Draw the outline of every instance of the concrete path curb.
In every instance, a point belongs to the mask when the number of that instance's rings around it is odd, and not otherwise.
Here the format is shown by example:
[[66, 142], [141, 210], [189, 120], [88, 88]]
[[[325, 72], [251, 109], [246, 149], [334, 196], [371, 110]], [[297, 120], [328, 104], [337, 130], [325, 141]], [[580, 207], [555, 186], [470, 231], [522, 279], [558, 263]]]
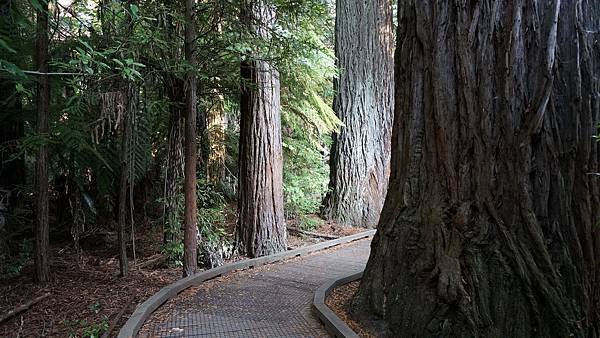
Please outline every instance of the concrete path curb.
[[333, 336], [337, 338], [359, 338], [359, 336], [342, 320], [325, 304], [326, 298], [335, 288], [362, 278], [363, 272], [359, 272], [354, 274], [343, 276], [330, 280], [319, 287], [315, 293], [313, 303], [313, 307], [319, 319], [324, 325], [327, 331]]
[[296, 249], [268, 256], [245, 260], [237, 262], [201, 272], [192, 276], [182, 279], [165, 287], [138, 306], [127, 322], [121, 329], [118, 336], [120, 338], [134, 338], [149, 316], [159, 307], [164, 303], [186, 289], [198, 285], [203, 282], [220, 276], [233, 271], [246, 269], [305, 255], [318, 251], [365, 238], [371, 237], [375, 234], [375, 230], [369, 230], [357, 234]]

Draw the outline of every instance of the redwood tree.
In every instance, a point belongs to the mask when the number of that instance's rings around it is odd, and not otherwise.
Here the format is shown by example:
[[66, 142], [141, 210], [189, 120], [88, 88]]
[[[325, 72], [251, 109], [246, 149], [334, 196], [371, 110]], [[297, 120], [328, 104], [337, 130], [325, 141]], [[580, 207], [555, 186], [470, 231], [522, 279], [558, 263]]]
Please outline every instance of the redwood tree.
[[[41, 283], [45, 283], [49, 281], [49, 191], [48, 168], [48, 149], [47, 142], [45, 139], [39, 146], [36, 158], [36, 208], [35, 257], [36, 279]], [[40, 1], [40, 8], [36, 11], [37, 15], [36, 40], [36, 63], [37, 69], [40, 73], [37, 80], [37, 124], [36, 129], [38, 135], [44, 139], [49, 136], [49, 112], [50, 90], [49, 78], [48, 74], [49, 70], [49, 50], [48, 21], [48, 1]]]
[[336, 8], [335, 47], [337, 65], [341, 72], [335, 84], [337, 92], [334, 102], [334, 110], [344, 125], [334, 138], [330, 162], [330, 190], [324, 201], [323, 216], [345, 225], [369, 227], [376, 226], [386, 193], [389, 173], [390, 143], [394, 98], [393, 91], [393, 54], [392, 9], [390, 0], [357, 1], [353, 0], [338, 0]]
[[171, 75], [165, 83], [165, 87], [170, 103], [169, 108], [168, 141], [164, 190], [164, 198], [165, 202], [163, 212], [164, 218], [163, 229], [164, 235], [163, 240], [165, 244], [176, 240], [177, 236], [180, 232], [180, 216], [177, 210], [177, 195], [179, 192], [179, 180], [183, 175], [184, 169], [183, 132], [184, 120], [182, 112], [183, 101], [184, 81], [183, 81]]
[[[185, 176], [184, 189], [185, 202], [184, 213], [184, 251], [183, 276], [189, 276], [195, 273], [197, 269], [197, 236], [198, 232], [197, 223], [197, 216], [196, 175], [197, 156], [196, 137], [197, 101], [196, 97], [197, 79], [195, 74], [196, 70], [192, 69], [187, 72], [186, 79], [185, 118], [185, 159], [184, 172]], [[195, 0], [185, 0], [185, 57], [189, 65], [193, 68], [196, 64], [195, 50], [196, 40], [196, 33], [194, 9]]]
[[600, 2], [588, 0], [576, 1], [461, 1], [406, 0], [399, 2], [396, 65], [396, 97], [389, 190], [356, 304], [383, 316], [395, 336], [592, 337], [600, 336], [600, 229], [596, 226], [600, 218], [600, 181], [588, 172], [598, 172], [599, 147], [593, 136], [600, 117], [600, 49], [597, 42], [599, 28]]
[[[282, 171], [283, 164], [282, 155], [280, 108], [280, 88], [278, 71], [266, 60], [256, 57], [242, 62], [241, 73], [243, 81], [240, 108], [241, 119], [240, 123], [239, 184], [238, 211], [239, 217], [236, 229], [236, 245], [238, 253], [254, 257], [266, 255], [286, 250], [287, 246], [286, 229], [283, 210]], [[275, 20], [274, 8], [265, 0], [245, 0], [242, 9], [244, 20], [250, 32], [260, 39], [270, 39], [270, 30]]]

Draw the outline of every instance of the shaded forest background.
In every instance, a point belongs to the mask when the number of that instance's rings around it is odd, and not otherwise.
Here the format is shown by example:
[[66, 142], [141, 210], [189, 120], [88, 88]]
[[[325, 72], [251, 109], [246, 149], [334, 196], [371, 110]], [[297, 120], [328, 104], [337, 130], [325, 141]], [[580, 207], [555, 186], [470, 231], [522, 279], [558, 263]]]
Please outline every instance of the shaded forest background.
[[[198, 258], [191, 257], [203, 270], [236, 258], [235, 232], [240, 179], [239, 168], [241, 101], [244, 93], [259, 91], [261, 86], [242, 76], [240, 62], [264, 62], [278, 71], [280, 101], [276, 111], [281, 121], [271, 127], [281, 133], [282, 178], [283, 230], [290, 232], [282, 250], [324, 239], [300, 233], [327, 233], [325, 239], [353, 232], [317, 217], [329, 185], [328, 160], [334, 133], [343, 125], [333, 110], [333, 78], [338, 74], [334, 53], [335, 6], [329, 0], [254, 2], [277, 10], [276, 22], [263, 22], [254, 13], [251, 1], [86, 1], [0, 0], [0, 264], [0, 276], [3, 292], [2, 313], [34, 297], [51, 291], [53, 298], [45, 300], [45, 310], [29, 310], [27, 326], [15, 318], [4, 326], [4, 333], [72, 335], [88, 336], [106, 331], [110, 319], [128, 303], [139, 303], [162, 286], [180, 278], [184, 260], [184, 185], [185, 144], [196, 148], [194, 184], [197, 211], [185, 219], [197, 223], [190, 232], [198, 244]], [[187, 140], [190, 101], [196, 111], [193, 142]], [[38, 164], [45, 163], [48, 186], [44, 188], [43, 171]], [[193, 273], [195, 266], [186, 266], [186, 274]]]
[[[131, 200], [127, 207], [127, 233], [130, 255], [135, 255], [135, 239], [152, 227], [164, 230], [164, 250], [175, 263], [180, 262], [183, 251], [181, 236], [183, 205], [183, 121], [185, 77], [191, 66], [184, 60], [184, 19], [181, 4], [168, 1], [99, 1], [52, 2], [50, 9], [50, 100], [49, 132], [45, 137], [35, 131], [35, 110], [36, 76], [34, 55], [35, 43], [35, 11], [40, 2], [2, 2], [2, 33], [0, 47], [2, 54], [2, 168], [0, 172], [2, 192], [1, 267], [4, 276], [18, 273], [32, 250], [34, 158], [39, 146], [45, 143], [49, 149], [50, 214], [51, 240], [71, 240], [76, 248], [90, 236], [115, 229], [119, 204], [122, 119], [131, 119], [130, 149], [125, 159], [130, 170], [127, 187]], [[202, 1], [197, 4], [197, 65], [192, 69], [198, 79], [198, 225], [206, 246], [227, 247], [227, 219], [234, 211], [238, 180], [240, 62], [255, 48], [280, 71], [282, 136], [283, 140], [285, 217], [305, 229], [314, 229], [319, 221], [309, 215], [317, 214], [328, 183], [327, 159], [332, 132], [341, 125], [332, 110], [332, 78], [336, 74], [333, 52], [333, 6], [324, 1], [303, 2], [299, 4], [278, 3], [278, 20], [270, 40], [258, 39], [239, 21], [240, 3], [233, 1]], [[119, 86], [125, 82], [132, 84], [135, 108], [131, 115]]]

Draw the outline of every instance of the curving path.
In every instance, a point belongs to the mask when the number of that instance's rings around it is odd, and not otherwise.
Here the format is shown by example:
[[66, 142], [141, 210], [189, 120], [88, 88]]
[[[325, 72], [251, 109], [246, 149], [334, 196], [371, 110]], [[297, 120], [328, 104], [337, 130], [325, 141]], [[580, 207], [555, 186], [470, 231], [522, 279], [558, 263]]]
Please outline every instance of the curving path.
[[200, 286], [183, 293], [174, 300], [175, 304], [168, 316], [155, 318], [148, 322], [140, 332], [139, 337], [221, 337], [226, 338], [279, 337], [325, 337], [329, 336], [311, 309], [314, 293], [320, 285], [339, 275], [362, 271], [368, 258], [371, 239], [364, 239], [303, 257], [267, 265], [254, 269], [237, 272], [208, 282], [204, 287]]

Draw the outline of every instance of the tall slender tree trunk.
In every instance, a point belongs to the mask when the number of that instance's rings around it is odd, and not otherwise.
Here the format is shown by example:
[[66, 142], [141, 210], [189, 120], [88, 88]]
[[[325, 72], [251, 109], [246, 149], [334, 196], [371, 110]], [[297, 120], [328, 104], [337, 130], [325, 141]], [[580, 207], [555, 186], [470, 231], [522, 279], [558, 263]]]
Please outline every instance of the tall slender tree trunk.
[[137, 99], [136, 90], [133, 83], [129, 81], [125, 81], [122, 91], [127, 108], [124, 113], [122, 118], [121, 127], [120, 168], [120, 175], [118, 217], [118, 233], [119, 251], [120, 277], [127, 277], [129, 266], [127, 252], [127, 231], [129, 215], [133, 206], [130, 202], [130, 197], [128, 193], [132, 184], [132, 169], [133, 127]]
[[[135, 144], [135, 132], [134, 125], [136, 118], [139, 91], [135, 83], [131, 80], [121, 81], [121, 102], [125, 101], [126, 107], [121, 122], [120, 176], [118, 218], [118, 231], [120, 274], [121, 277], [127, 277], [128, 273], [129, 265], [127, 253], [127, 230], [128, 225], [131, 227], [130, 236], [132, 243], [133, 259], [135, 260], [136, 254], [133, 211], [134, 206], [133, 197], [134, 178]], [[131, 6], [135, 4], [135, 0], [129, 0], [126, 19], [126, 26], [130, 34], [133, 34], [134, 15], [131, 11]]]
[[389, 173], [390, 143], [394, 98], [392, 9], [390, 0], [357, 1], [353, 0], [338, 0], [336, 8], [335, 47], [338, 67], [341, 73], [335, 84], [337, 92], [334, 102], [334, 110], [344, 125], [334, 138], [330, 161], [330, 190], [324, 201], [323, 216], [344, 225], [371, 227], [377, 224], [386, 193]]
[[[185, 199], [184, 222], [184, 276], [189, 276], [195, 273], [197, 269], [197, 242], [198, 238], [197, 217], [196, 175], [197, 157], [196, 132], [197, 112], [197, 101], [196, 94], [197, 81], [195, 73], [195, 69], [188, 71], [186, 83], [186, 104], [185, 113], [186, 117], [185, 134], [185, 176], [184, 191]], [[195, 0], [185, 0], [185, 58], [191, 67], [196, 67], [196, 31], [194, 9]]]
[[[240, 103], [241, 117], [240, 125], [239, 186], [238, 213], [239, 217], [236, 230], [236, 246], [238, 253], [254, 257], [266, 255], [286, 250], [287, 246], [286, 229], [283, 210], [282, 171], [283, 166], [281, 136], [280, 103], [280, 88], [278, 71], [264, 59], [255, 58], [241, 62], [241, 73], [243, 81]], [[248, 28], [257, 38], [270, 39], [270, 30], [275, 20], [275, 10], [264, 0], [243, 1], [243, 17]]]
[[36, 240], [35, 253], [35, 258], [36, 278], [38, 282], [45, 283], [49, 281], [49, 192], [48, 165], [48, 149], [46, 139], [49, 135], [49, 112], [50, 90], [49, 76], [47, 74], [49, 71], [49, 48], [48, 25], [48, 2], [41, 2], [41, 9], [37, 10], [36, 49], [36, 62], [37, 70], [42, 74], [38, 76], [37, 93], [37, 132], [38, 136], [43, 137], [44, 141], [40, 144], [36, 159], [36, 227], [35, 236]]
[[596, 42], [600, 24], [600, 1], [572, 1], [459, 1], [408, 0], [399, 2], [396, 105], [389, 190], [356, 304], [382, 315], [396, 336], [525, 337], [596, 337], [600, 335], [600, 228], [600, 181], [588, 172], [598, 172], [599, 145], [592, 137], [600, 118], [600, 48]]

